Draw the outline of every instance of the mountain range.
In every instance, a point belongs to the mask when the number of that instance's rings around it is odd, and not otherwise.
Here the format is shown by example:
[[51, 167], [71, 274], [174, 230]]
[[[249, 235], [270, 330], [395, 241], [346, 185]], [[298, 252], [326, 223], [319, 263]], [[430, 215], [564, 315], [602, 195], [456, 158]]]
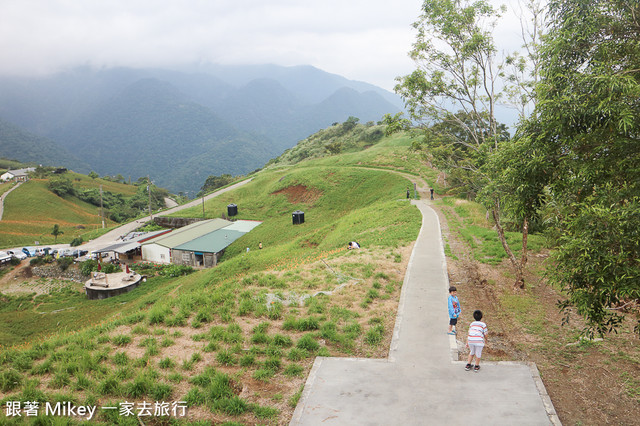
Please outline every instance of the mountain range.
[[341, 122], [353, 115], [363, 122], [380, 120], [385, 113], [395, 113], [403, 109], [400, 99], [395, 95], [376, 86], [352, 80], [308, 66], [286, 67], [274, 65], [228, 66], [206, 64], [176, 70], [115, 68], [97, 70], [83, 67], [44, 77], [0, 77], [0, 156], [50, 165], [65, 166], [84, 173], [93, 170], [102, 175], [120, 174], [135, 179], [149, 175], [154, 182], [175, 192], [196, 192], [209, 175], [244, 174], [260, 167], [307, 136], [335, 122]]

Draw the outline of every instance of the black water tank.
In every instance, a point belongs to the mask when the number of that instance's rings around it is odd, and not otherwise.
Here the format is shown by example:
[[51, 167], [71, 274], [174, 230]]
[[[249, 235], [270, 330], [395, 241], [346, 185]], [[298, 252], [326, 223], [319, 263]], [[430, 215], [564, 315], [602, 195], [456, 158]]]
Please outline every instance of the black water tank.
[[229, 217], [237, 215], [238, 213], [237, 205], [235, 204], [229, 204], [227, 207]]
[[295, 225], [304, 223], [304, 212], [297, 210], [292, 213], [292, 218], [294, 226]]

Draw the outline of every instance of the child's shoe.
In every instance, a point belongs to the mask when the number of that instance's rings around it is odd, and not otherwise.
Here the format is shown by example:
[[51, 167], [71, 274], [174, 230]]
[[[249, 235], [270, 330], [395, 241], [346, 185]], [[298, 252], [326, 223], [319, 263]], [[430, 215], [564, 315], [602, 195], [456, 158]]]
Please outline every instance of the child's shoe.
[[475, 365], [474, 368], [474, 372], [478, 372], [480, 369], [480, 365]]
[[470, 365], [472, 364], [466, 364], [465, 369], [465, 371], [470, 371], [472, 366]]

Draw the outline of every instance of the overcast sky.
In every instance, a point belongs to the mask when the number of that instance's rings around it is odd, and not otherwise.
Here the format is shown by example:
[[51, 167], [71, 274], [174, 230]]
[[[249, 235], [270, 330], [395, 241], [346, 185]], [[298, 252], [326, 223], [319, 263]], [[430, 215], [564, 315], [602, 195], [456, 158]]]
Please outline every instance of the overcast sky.
[[[416, 35], [411, 25], [419, 17], [422, 0], [327, 0], [319, 1], [285, 0], [0, 0], [0, 73], [25, 75], [44, 74], [79, 65], [102, 66], [163, 67], [198, 62], [229, 64], [247, 64], [310, 65], [351, 79], [364, 81], [392, 90], [395, 77], [410, 73], [415, 67], [408, 54]], [[512, 18], [499, 33], [503, 42], [517, 39], [519, 27], [511, 28]]]

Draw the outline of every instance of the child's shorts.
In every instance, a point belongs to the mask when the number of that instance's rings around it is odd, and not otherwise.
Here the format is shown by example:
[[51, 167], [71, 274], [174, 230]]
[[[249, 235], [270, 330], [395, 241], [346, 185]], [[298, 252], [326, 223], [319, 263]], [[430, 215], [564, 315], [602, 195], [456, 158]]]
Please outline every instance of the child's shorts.
[[477, 344], [469, 343], [470, 354], [471, 356], [475, 355], [477, 358], [481, 358], [484, 345], [482, 344]]
[[450, 325], [454, 326], [457, 325], [457, 318], [450, 318]]

